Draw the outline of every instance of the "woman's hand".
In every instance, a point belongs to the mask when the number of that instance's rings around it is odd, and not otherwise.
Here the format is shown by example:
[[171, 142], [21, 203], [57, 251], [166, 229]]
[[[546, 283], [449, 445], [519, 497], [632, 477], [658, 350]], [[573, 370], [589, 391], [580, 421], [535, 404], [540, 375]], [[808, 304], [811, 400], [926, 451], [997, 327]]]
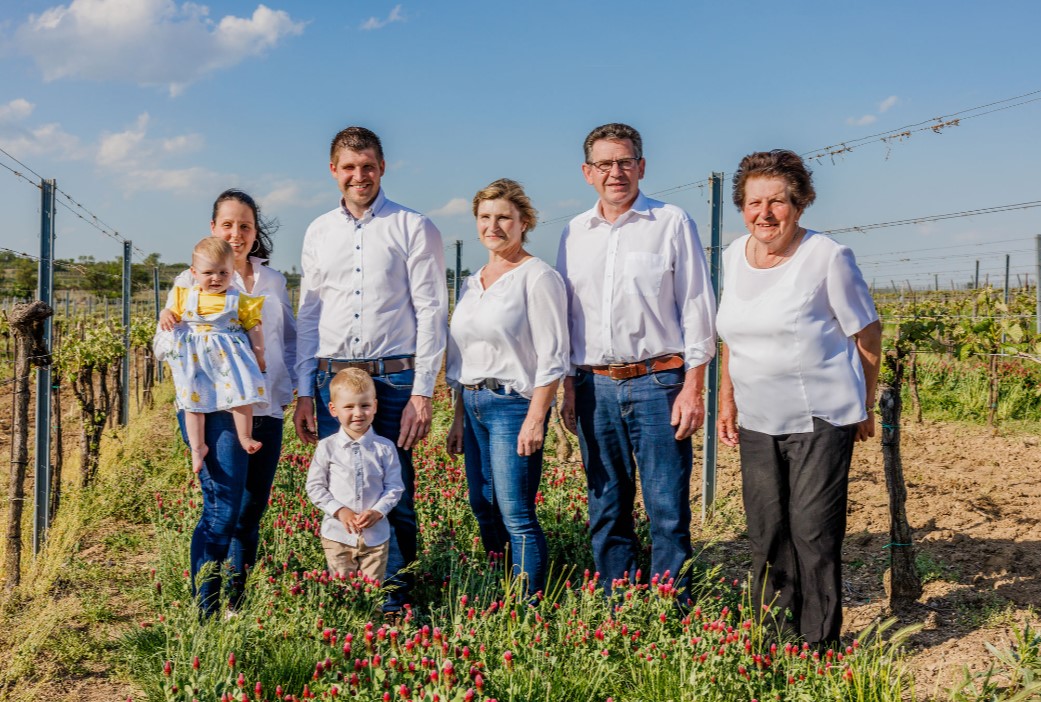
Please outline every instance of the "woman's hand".
[[869, 410], [867, 419], [864, 420], [857, 425], [857, 428], [855, 440], [859, 442], [863, 442], [875, 436], [875, 416], [873, 410]]
[[160, 313], [158, 323], [160, 329], [167, 332], [172, 331], [175, 325], [180, 322], [180, 317], [170, 309], [164, 308]]
[[451, 427], [446, 438], [446, 448], [449, 454], [458, 455], [463, 453], [463, 414], [457, 410]]
[[730, 447], [736, 447], [739, 442], [739, 435], [737, 423], [737, 408], [732, 399], [728, 400], [721, 398], [719, 403], [717, 423], [717, 429], [719, 438], [721, 442]]
[[519, 456], [531, 456], [543, 447], [544, 437], [544, 420], [541, 418], [534, 418], [528, 417], [525, 420], [518, 436], [517, 447], [517, 452]]
[[561, 403], [559, 409], [560, 418], [566, 430], [573, 434], [577, 434], [577, 426], [575, 402], [574, 376], [566, 376], [563, 381], [563, 394]]

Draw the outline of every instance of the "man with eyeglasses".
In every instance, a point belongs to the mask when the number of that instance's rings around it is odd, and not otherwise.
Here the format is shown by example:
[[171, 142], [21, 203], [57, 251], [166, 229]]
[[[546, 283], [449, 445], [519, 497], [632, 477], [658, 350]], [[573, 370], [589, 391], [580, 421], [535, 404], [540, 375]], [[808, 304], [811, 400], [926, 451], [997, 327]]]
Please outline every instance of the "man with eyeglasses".
[[622, 581], [636, 582], [639, 547], [633, 516], [637, 474], [650, 524], [652, 548], [650, 575], [684, 590], [683, 564], [692, 556], [689, 530], [691, 517], [689, 488], [692, 466], [692, 436], [704, 421], [703, 387], [705, 366], [715, 353], [714, 299], [704, 255], [694, 222], [681, 208], [645, 197], [638, 188], [645, 171], [641, 135], [629, 125], [614, 123], [595, 128], [585, 139], [584, 178], [600, 195], [595, 207], [572, 219], [562, 234], [557, 265], [568, 287], [572, 374], [565, 381], [561, 415], [566, 427], [578, 435], [587, 477], [590, 527], [594, 560], [606, 592]]

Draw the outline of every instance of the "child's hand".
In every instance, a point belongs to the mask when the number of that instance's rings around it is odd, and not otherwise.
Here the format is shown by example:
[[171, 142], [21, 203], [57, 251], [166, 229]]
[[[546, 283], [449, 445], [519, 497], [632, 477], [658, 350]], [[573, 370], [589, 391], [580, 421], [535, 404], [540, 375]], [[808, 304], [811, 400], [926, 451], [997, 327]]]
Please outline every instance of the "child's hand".
[[180, 317], [170, 309], [164, 308], [160, 313], [158, 323], [159, 328], [163, 331], [172, 331], [175, 325], [180, 322]]
[[355, 525], [359, 531], [373, 526], [385, 517], [384, 515], [378, 511], [373, 509], [368, 509], [355, 518]]
[[264, 353], [260, 352], [255, 354], [258, 365], [261, 372], [266, 372], [266, 363]]
[[361, 529], [355, 525], [359, 517], [359, 516], [351, 510], [344, 506], [339, 509], [336, 513], [335, 516], [343, 525], [349, 533], [358, 533]]

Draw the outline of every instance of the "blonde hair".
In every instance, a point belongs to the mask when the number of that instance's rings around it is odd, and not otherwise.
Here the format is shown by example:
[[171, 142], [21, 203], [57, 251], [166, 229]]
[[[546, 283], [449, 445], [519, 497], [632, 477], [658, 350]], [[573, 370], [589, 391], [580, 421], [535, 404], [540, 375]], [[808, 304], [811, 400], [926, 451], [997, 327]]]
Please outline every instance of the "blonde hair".
[[330, 384], [330, 397], [341, 391], [353, 392], [361, 394], [368, 393], [375, 395], [375, 386], [373, 381], [369, 374], [363, 370], [358, 368], [348, 368], [340, 371], [335, 375]]
[[230, 258], [234, 258], [233, 250], [228, 242], [218, 237], [212, 236], [207, 236], [196, 244], [193, 250], [192, 265], [194, 266], [196, 257], [215, 262], [222, 262]]

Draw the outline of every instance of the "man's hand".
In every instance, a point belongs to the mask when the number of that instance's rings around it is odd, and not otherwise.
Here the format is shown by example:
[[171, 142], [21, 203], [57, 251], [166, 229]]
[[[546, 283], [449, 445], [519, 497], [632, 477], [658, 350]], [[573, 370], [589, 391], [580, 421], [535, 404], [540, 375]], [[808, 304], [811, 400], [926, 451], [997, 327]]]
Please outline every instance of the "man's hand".
[[164, 308], [160, 313], [158, 323], [160, 329], [167, 332], [172, 331], [175, 325], [180, 322], [180, 317], [170, 309]]
[[517, 452], [519, 456], [530, 456], [542, 448], [544, 440], [544, 424], [541, 419], [528, 417], [524, 422], [518, 436], [517, 445]]
[[694, 434], [696, 430], [702, 426], [705, 414], [704, 403], [700, 388], [693, 382], [687, 382], [676, 398], [672, 410], [671, 425], [676, 428], [675, 439], [679, 441], [687, 439]]
[[464, 431], [462, 414], [457, 412], [446, 439], [446, 448], [449, 454], [458, 455], [463, 452], [463, 435]]
[[559, 410], [560, 417], [563, 424], [566, 429], [573, 434], [577, 434], [577, 424], [575, 408], [575, 395], [574, 384], [575, 380], [574, 376], [565, 376], [563, 383], [563, 395]]
[[865, 441], [875, 436], [875, 418], [874, 411], [868, 411], [868, 417], [857, 425], [856, 441], [861, 442]]
[[361, 530], [357, 525], [359, 516], [354, 512], [345, 506], [338, 509], [335, 515], [336, 519], [341, 522], [346, 529], [348, 533], [357, 533]]
[[317, 443], [318, 439], [315, 414], [314, 402], [312, 397], [298, 397], [296, 403], [293, 422], [298, 438], [305, 444], [312, 444]]
[[729, 399], [721, 398], [719, 404], [717, 424], [718, 435], [721, 442], [730, 447], [736, 447], [739, 442], [739, 433], [737, 423], [737, 408], [735, 403], [732, 398]]
[[354, 523], [358, 530], [359, 531], [373, 526], [385, 517], [384, 515], [378, 511], [373, 509], [368, 509], [361, 514], [356, 516]]
[[427, 435], [431, 426], [432, 414], [432, 402], [431, 398], [413, 394], [402, 412], [400, 432], [397, 443], [398, 447], [409, 450]]

